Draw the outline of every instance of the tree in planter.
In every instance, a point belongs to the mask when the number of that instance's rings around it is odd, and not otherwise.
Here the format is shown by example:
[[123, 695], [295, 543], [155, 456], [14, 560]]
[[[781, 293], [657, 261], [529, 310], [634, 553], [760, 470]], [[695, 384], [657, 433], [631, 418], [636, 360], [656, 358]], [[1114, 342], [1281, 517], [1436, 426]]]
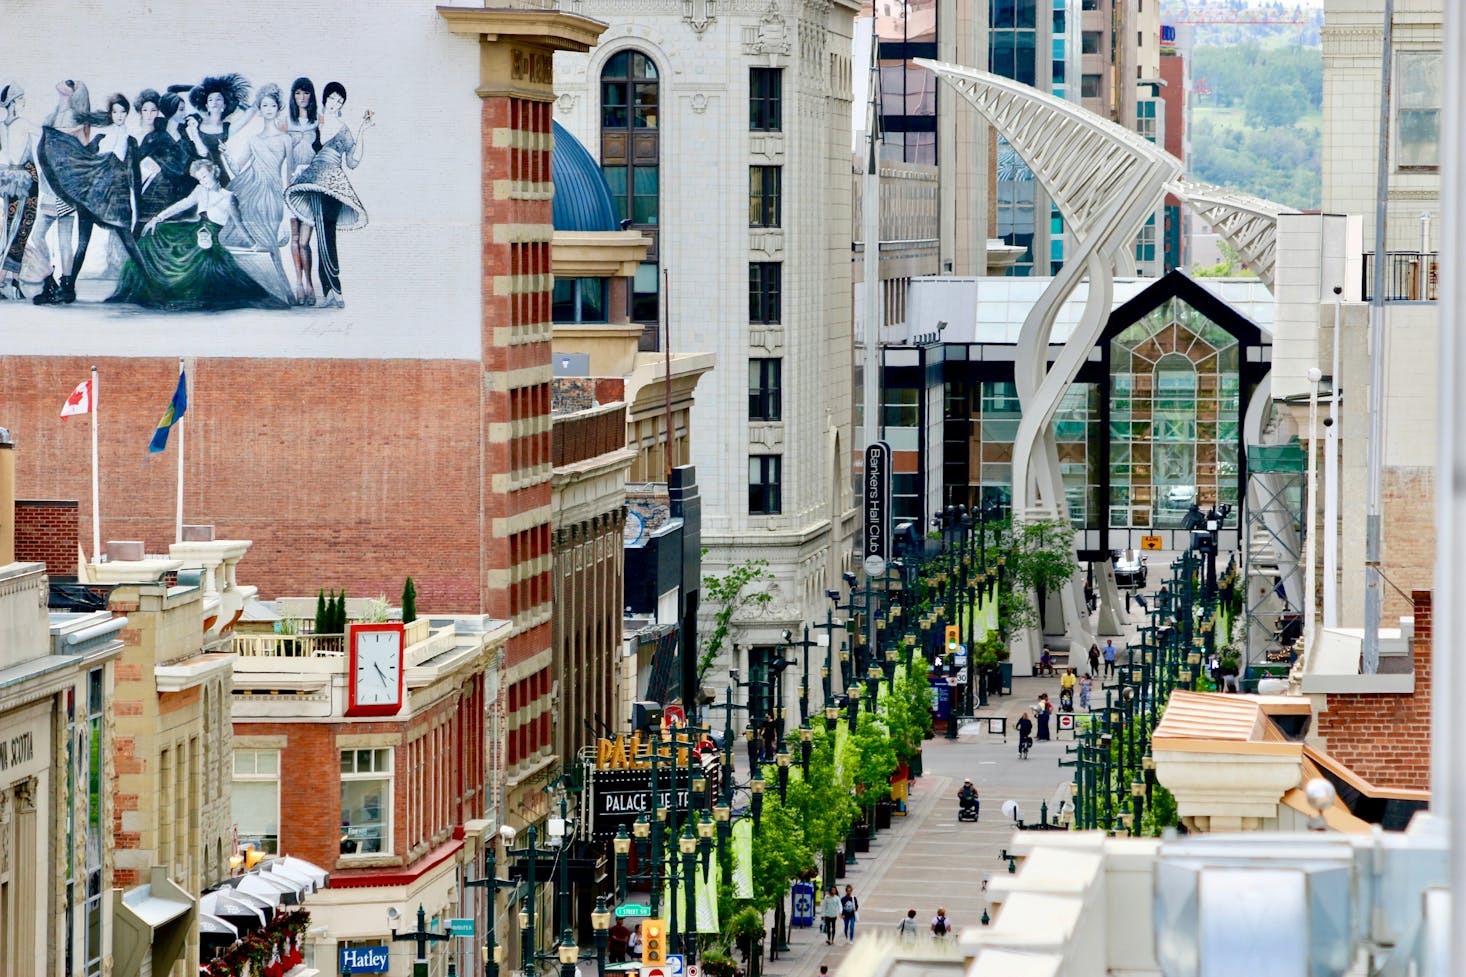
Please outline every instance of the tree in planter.
[[882, 697], [878, 713], [885, 723], [898, 763], [910, 764], [921, 751], [922, 743], [933, 735], [933, 721], [931, 713], [929, 684], [916, 667], [909, 669], [898, 665], [890, 693]]
[[416, 592], [414, 582], [411, 576], [407, 576], [401, 596], [401, 618], [404, 625], [412, 622], [417, 619], [416, 604]]
[[735, 619], [741, 611], [769, 603], [773, 596], [762, 586], [773, 581], [775, 576], [767, 569], [768, 560], [752, 559], [732, 566], [721, 576], [710, 574], [704, 577], [702, 599], [705, 605], [717, 608], [713, 618], [714, 627], [701, 638], [696, 680], [700, 685], [718, 658], [726, 644], [731, 643], [737, 627]]
[[858, 812], [848, 779], [841, 776], [835, 762], [835, 735], [826, 731], [822, 723], [814, 730], [808, 779], [797, 765], [791, 771], [787, 805], [796, 815], [803, 828], [806, 845], [814, 855], [829, 858], [847, 837]]
[[753, 869], [754, 907], [761, 913], [774, 908], [788, 892], [790, 881], [813, 865], [813, 855], [808, 844], [803, 824], [793, 807], [780, 801], [777, 791], [770, 791], [765, 794], [760, 826], [753, 849]]
[[847, 739], [845, 767], [849, 772], [861, 806], [869, 806], [890, 797], [890, 778], [899, 766], [895, 747], [885, 726], [867, 712], [860, 715], [855, 732]]
[[318, 593], [314, 624], [314, 633], [319, 634], [330, 633], [329, 629], [331, 621], [331, 614], [323, 587]]

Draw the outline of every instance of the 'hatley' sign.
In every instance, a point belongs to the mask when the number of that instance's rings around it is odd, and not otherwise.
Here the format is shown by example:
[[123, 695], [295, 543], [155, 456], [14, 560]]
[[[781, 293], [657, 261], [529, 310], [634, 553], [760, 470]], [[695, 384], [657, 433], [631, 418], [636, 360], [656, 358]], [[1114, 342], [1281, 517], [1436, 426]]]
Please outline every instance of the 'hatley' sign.
[[888, 442], [876, 441], [865, 448], [862, 484], [862, 506], [864, 514], [864, 531], [862, 541], [863, 568], [869, 577], [884, 573], [891, 554], [890, 534], [891, 462], [891, 450]]

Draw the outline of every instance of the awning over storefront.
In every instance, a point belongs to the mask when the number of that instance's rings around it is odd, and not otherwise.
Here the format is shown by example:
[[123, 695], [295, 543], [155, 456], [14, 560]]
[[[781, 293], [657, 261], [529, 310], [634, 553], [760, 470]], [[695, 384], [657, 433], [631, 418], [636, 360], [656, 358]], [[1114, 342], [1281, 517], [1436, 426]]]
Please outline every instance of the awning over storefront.
[[184, 952], [196, 902], [188, 892], [171, 881], [162, 867], [154, 866], [151, 871], [150, 882], [116, 895], [114, 919], [114, 977], [138, 977], [143, 971], [143, 961], [151, 952], [151, 974], [167, 974]]

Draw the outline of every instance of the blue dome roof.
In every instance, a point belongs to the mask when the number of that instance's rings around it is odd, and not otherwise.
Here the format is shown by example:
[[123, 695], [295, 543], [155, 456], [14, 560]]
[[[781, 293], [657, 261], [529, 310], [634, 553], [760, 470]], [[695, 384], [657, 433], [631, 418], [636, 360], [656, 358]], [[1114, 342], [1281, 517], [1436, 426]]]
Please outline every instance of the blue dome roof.
[[597, 162], [579, 141], [556, 121], [553, 126], [552, 176], [554, 191], [552, 210], [554, 229], [558, 231], [597, 232], [620, 230], [620, 222], [615, 202], [607, 182]]

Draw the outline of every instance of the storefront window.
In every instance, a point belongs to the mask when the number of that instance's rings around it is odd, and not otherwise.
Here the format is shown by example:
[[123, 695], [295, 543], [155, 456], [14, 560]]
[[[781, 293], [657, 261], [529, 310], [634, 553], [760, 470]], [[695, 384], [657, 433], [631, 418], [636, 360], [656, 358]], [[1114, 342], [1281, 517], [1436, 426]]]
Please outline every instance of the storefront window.
[[392, 801], [392, 749], [349, 749], [341, 753], [341, 809], [342, 825], [340, 853], [344, 855], [389, 854], [392, 850], [391, 827]]

